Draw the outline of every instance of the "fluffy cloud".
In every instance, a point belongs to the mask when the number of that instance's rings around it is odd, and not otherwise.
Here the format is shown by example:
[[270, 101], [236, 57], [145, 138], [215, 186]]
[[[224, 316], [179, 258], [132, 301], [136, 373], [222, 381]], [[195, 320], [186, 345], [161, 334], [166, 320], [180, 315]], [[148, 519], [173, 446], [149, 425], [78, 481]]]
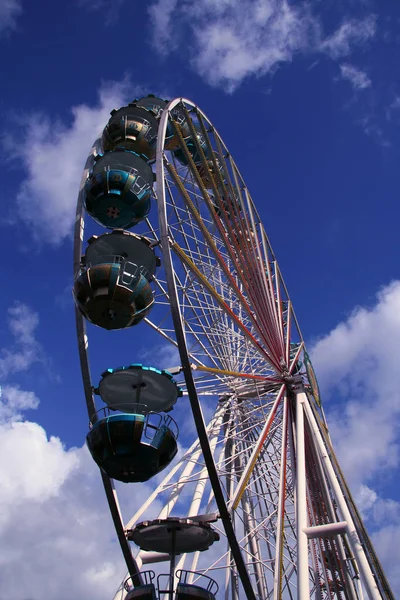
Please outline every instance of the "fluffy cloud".
[[17, 0], [0, 0], [0, 36], [6, 32], [10, 30], [15, 29], [16, 24], [16, 20], [22, 12], [22, 8], [21, 3]]
[[27, 130], [24, 136], [24, 143], [16, 145], [11, 149], [15, 158], [22, 160], [26, 176], [17, 194], [17, 205], [20, 217], [31, 229], [36, 239], [59, 245], [65, 238], [71, 235], [78, 192], [83, 169], [87, 156], [96, 136], [108, 121], [110, 110], [123, 104], [142, 91], [138, 89], [132, 90], [128, 81], [117, 84], [104, 85], [100, 91], [98, 104], [94, 107], [82, 105], [71, 108], [72, 124], [67, 126], [57, 119], [53, 120], [43, 115], [31, 115], [28, 121]]
[[39, 399], [34, 392], [23, 390], [17, 385], [6, 385], [0, 389], [0, 422], [12, 422], [21, 420], [23, 411], [30, 409], [36, 409], [39, 404]]
[[350, 82], [355, 90], [360, 90], [365, 89], [371, 86], [371, 81], [367, 74], [363, 71], [357, 68], [350, 64], [341, 64], [340, 69], [342, 78]]
[[173, 35], [173, 15], [178, 4], [179, 0], [159, 0], [148, 8], [153, 28], [153, 43], [160, 52], [164, 49], [164, 52], [168, 52], [174, 48], [175, 48], [176, 40]]
[[376, 30], [376, 17], [371, 15], [361, 20], [351, 19], [343, 22], [341, 26], [330, 36], [321, 42], [320, 49], [327, 53], [333, 59], [342, 57], [350, 54], [353, 46], [358, 45], [362, 45], [375, 36]]
[[357, 308], [349, 317], [315, 345], [313, 352], [315, 367], [326, 399], [331, 400], [338, 395], [348, 399], [346, 406], [327, 404], [330, 415], [329, 423], [347, 474], [354, 483], [358, 484], [376, 476], [383, 476], [383, 472], [389, 472], [399, 464], [398, 429], [397, 417], [400, 413], [399, 391], [400, 387], [400, 375], [396, 350], [400, 342], [400, 282], [394, 282], [379, 292], [376, 304], [370, 308]]
[[400, 504], [397, 499], [386, 498], [385, 487], [398, 479], [400, 459], [399, 447], [400, 387], [400, 372], [398, 366], [398, 349], [400, 342], [400, 282], [396, 281], [385, 287], [378, 293], [376, 303], [368, 308], [359, 307], [348, 318], [314, 346], [312, 356], [325, 401], [328, 423], [334, 444], [341, 464], [373, 536], [377, 551], [395, 593], [400, 594], [400, 584], [397, 555], [393, 556], [393, 550], [400, 542]]
[[324, 37], [319, 17], [312, 13], [308, 4], [290, 4], [285, 0], [254, 0], [244, 3], [237, 0], [204, 0], [194, 3], [183, 0], [157, 0], [149, 9], [153, 30], [153, 44], [164, 54], [177, 48], [182, 32], [190, 30], [191, 41], [189, 58], [196, 71], [212, 85], [221, 85], [232, 90], [250, 75], [259, 76], [273, 71], [283, 62], [290, 62], [297, 52], [317, 52], [326, 54], [334, 59], [350, 54], [354, 46], [362, 45], [374, 36], [376, 28], [375, 17], [371, 15], [363, 19], [346, 19], [329, 37]]
[[7, 461], [2, 461], [0, 468], [0, 480], [3, 492], [1, 500], [2, 506], [1, 514], [3, 519], [8, 511], [12, 510], [15, 505], [23, 504], [26, 500], [45, 502], [58, 495], [61, 487], [77, 464], [77, 459], [72, 452], [65, 452], [59, 439], [53, 437], [48, 440], [45, 431], [37, 423], [25, 422], [6, 423], [2, 425], [0, 439], [0, 454], [7, 457]]
[[142, 348], [139, 353], [143, 362], [149, 361], [154, 360], [154, 356], [157, 356], [157, 362], [158, 368], [162, 369], [166, 369], [176, 367], [181, 364], [180, 360], [179, 351], [177, 347], [170, 343], [167, 343], [154, 346], [150, 350], [146, 347]]
[[400, 546], [400, 525], [395, 526], [391, 523], [384, 526], [372, 536], [373, 543], [379, 557], [384, 566], [385, 572], [388, 578], [393, 592], [396, 598], [400, 593], [400, 575], [398, 554], [397, 553]]
[[0, 425], [0, 454], [8, 460], [2, 460], [0, 468], [0, 484], [2, 491], [0, 502], [0, 534], [1, 538], [0, 561], [0, 598], [14, 596], [17, 600], [34, 599], [55, 599], [68, 600], [72, 598], [105, 599], [111, 597], [124, 570], [122, 558], [113, 530], [97, 468], [89, 456], [86, 448], [66, 450], [59, 439], [54, 437], [48, 438], [42, 427], [36, 423], [26, 421]]
[[[14, 597], [18, 600], [59, 598], [65, 600], [72, 598], [110, 598], [124, 570], [122, 557], [119, 551], [97, 469], [85, 447], [66, 449], [59, 438], [47, 436], [46, 431], [37, 423], [24, 420], [23, 411], [38, 408], [39, 399], [34, 392], [25, 390], [15, 383], [6, 383], [1, 387], [0, 404], [0, 486], [2, 491], [0, 497], [0, 598]], [[37, 315], [27, 305], [15, 304], [9, 311], [9, 323], [16, 345], [10, 350], [4, 350], [2, 378], [8, 380], [15, 371], [29, 368], [34, 361], [32, 353], [37, 347], [35, 334], [38, 323]], [[18, 363], [18, 369], [4, 368]]]
[[8, 348], [3, 348], [0, 352], [0, 380], [5, 378], [11, 374], [28, 369], [32, 364], [41, 358], [41, 349], [39, 344], [35, 338], [35, 334], [38, 323], [38, 315], [30, 308], [24, 304], [17, 302], [8, 309], [8, 323], [15, 342]]
[[[0, 598], [12, 597], [18, 600], [70, 600], [75, 597], [89, 600], [106, 600], [112, 598], [125, 572], [123, 557], [116, 537], [101, 481], [99, 471], [85, 447], [66, 449], [58, 437], [49, 437], [39, 424], [27, 421], [0, 423], [0, 454], [3, 458], [0, 465], [0, 484], [2, 492], [0, 499]], [[140, 494], [136, 493], [139, 486], [120, 486], [118, 493], [126, 521], [136, 510], [151, 491], [147, 484], [140, 484]], [[159, 512], [158, 502], [145, 515], [151, 519]]]

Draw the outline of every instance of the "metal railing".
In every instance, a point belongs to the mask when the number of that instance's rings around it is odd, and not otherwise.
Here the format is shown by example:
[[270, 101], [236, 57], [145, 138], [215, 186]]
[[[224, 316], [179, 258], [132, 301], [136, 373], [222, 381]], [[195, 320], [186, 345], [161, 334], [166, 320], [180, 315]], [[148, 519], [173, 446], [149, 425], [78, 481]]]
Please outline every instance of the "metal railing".
[[[146, 571], [142, 571], [140, 574], [143, 580], [143, 584], [141, 585], [151, 585], [155, 577], [155, 575], [154, 571], [150, 570]], [[124, 581], [124, 587], [127, 592], [131, 591], [132, 590], [134, 586], [133, 585], [132, 578], [130, 577]]]
[[[98, 422], [108, 417], [120, 414], [123, 415], [139, 415], [144, 417], [143, 437], [149, 440], [153, 440], [157, 431], [164, 427], [168, 428], [175, 439], [178, 439], [179, 433], [179, 428], [175, 420], [169, 415], [152, 411], [148, 411], [147, 405], [138, 403], [133, 405], [132, 403], [126, 403], [126, 406], [129, 407], [129, 411], [124, 411], [122, 407], [125, 405], [121, 402], [120, 407], [116, 409], [106, 406], [101, 408], [91, 415], [89, 423], [89, 428], [91, 429]], [[133, 412], [132, 408], [133, 406], [137, 407], [137, 412]]]
[[[218, 593], [219, 587], [216, 581], [208, 576], [196, 571], [181, 570], [177, 570], [175, 574], [179, 581], [179, 584], [196, 585], [204, 589], [214, 595]], [[192, 583], [194, 578], [196, 578], [196, 582]], [[199, 579], [199, 585], [197, 582]]]
[[141, 275], [148, 281], [152, 281], [153, 277], [151, 273], [142, 265], [139, 265], [126, 259], [126, 256], [116, 254], [114, 255], [99, 255], [90, 260], [83, 263], [79, 272], [78, 277], [84, 272], [93, 267], [101, 265], [117, 265], [120, 270], [118, 276], [118, 284], [120, 281], [122, 285], [128, 286]]

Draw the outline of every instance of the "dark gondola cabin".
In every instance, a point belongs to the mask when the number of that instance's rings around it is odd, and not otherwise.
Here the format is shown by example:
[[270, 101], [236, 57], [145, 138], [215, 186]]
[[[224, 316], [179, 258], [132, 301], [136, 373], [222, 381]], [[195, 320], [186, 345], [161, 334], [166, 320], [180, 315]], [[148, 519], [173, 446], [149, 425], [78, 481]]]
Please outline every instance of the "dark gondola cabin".
[[146, 157], [140, 156], [134, 152], [126, 151], [122, 148], [116, 148], [115, 150], [98, 156], [85, 185], [85, 207], [87, 212], [96, 222], [105, 227], [129, 229], [145, 219], [150, 211], [150, 201], [154, 177], [152, 169], [146, 162]]

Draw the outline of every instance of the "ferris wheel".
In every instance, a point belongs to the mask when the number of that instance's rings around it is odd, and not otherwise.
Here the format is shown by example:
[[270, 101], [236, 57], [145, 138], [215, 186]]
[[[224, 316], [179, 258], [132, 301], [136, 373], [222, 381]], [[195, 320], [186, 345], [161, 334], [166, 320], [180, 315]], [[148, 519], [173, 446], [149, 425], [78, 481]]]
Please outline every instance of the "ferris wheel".
[[[340, 468], [331, 443], [315, 374], [280, 270], [251, 195], [229, 151], [206, 115], [191, 101], [180, 98], [168, 102], [150, 95], [115, 111], [88, 156], [78, 197], [74, 253], [74, 287], [79, 352], [90, 427], [86, 443], [100, 470], [111, 514], [128, 571], [114, 599], [208, 600], [325, 599], [391, 599], [395, 600]], [[156, 361], [150, 364], [105, 365], [100, 381], [91, 381], [86, 321], [108, 330], [126, 329], [125, 336], [159, 335], [162, 343], [171, 346], [174, 362], [166, 369]], [[135, 497], [140, 496], [141, 482], [157, 482], [137, 513], [122, 517], [114, 480], [128, 483]], [[82, 256], [85, 212], [108, 231], [91, 236]], [[197, 439], [179, 454], [178, 439], [186, 443], [185, 431], [194, 423]], [[154, 519], [154, 506], [162, 507]]]

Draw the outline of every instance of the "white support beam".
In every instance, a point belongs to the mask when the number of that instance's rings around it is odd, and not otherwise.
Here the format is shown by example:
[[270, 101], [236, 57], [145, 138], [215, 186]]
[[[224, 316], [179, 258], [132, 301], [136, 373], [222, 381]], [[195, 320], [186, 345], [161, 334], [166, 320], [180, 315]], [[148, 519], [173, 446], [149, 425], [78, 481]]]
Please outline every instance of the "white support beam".
[[309, 575], [308, 540], [307, 534], [303, 531], [307, 528], [308, 521], [307, 516], [306, 483], [305, 448], [304, 435], [304, 404], [306, 400], [305, 392], [301, 392], [296, 394], [296, 465], [297, 469], [296, 474], [296, 510], [297, 556], [297, 596], [298, 600], [310, 600]]
[[156, 563], [170, 561], [171, 555], [167, 553], [154, 552], [146, 551], [142, 551], [141, 554], [141, 560], [143, 565]]
[[370, 600], [382, 600], [382, 597], [377, 586], [366, 556], [362, 546], [345, 498], [342, 491], [331, 461], [325, 444], [311, 409], [306, 398], [304, 404], [309, 423], [320, 454], [322, 463], [330, 485], [334, 493], [341, 514], [348, 524], [348, 540], [360, 572], [361, 579]]
[[276, 526], [276, 540], [275, 557], [274, 580], [274, 593], [273, 600], [279, 600], [282, 596], [282, 575], [283, 541], [285, 510], [286, 488], [286, 473], [287, 463], [286, 459], [287, 445], [288, 419], [288, 401], [286, 396], [284, 397], [282, 432], [281, 457], [279, 491], [278, 510]]
[[309, 539], [324, 537], [330, 537], [347, 532], [347, 521], [339, 521], [341, 522], [336, 522], [317, 526], [307, 527], [303, 530]]

